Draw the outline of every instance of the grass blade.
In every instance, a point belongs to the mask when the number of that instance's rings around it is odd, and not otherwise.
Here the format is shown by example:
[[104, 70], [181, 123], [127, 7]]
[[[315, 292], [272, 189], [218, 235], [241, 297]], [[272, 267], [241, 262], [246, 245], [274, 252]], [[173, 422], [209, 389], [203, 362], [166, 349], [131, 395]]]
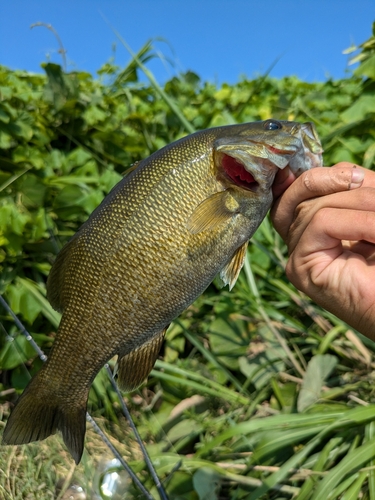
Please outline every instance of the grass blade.
[[321, 481], [316, 490], [312, 500], [319, 500], [324, 497], [328, 500], [336, 498], [335, 491], [336, 486], [343, 480], [341, 479], [349, 474], [355, 474], [362, 467], [375, 458], [375, 440], [372, 440], [348, 453], [340, 463], [329, 472], [325, 478]]
[[166, 93], [158, 83], [156, 79], [152, 73], [141, 61], [136, 54], [130, 47], [127, 43], [121, 36], [116, 29], [112, 27], [106, 19], [102, 16], [105, 21], [109, 25], [116, 36], [123, 46], [124, 46], [138, 66], [149, 80], [152, 86], [160, 96], [168, 105], [175, 114], [188, 133], [196, 132], [194, 128], [189, 121], [188, 121], [175, 103]]

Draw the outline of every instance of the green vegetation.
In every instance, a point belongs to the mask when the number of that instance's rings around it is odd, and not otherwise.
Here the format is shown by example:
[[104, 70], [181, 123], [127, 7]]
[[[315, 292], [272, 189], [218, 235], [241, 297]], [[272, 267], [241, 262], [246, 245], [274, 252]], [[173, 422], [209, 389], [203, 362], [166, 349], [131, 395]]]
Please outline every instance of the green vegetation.
[[[158, 361], [146, 385], [126, 399], [171, 500], [266, 499], [327, 500], [375, 499], [375, 395], [373, 389], [375, 361], [372, 343], [314, 304], [289, 284], [283, 270], [287, 256], [283, 243], [266, 219], [252, 240], [243, 272], [231, 294], [212, 285], [170, 328], [163, 350], [163, 361]], [[360, 49], [358, 70], [344, 80], [310, 84], [291, 77], [278, 80], [265, 76], [218, 88], [190, 72], [171, 79], [162, 89], [151, 76], [149, 85], [139, 81], [139, 70], [153, 55], [151, 43], [146, 44], [125, 69], [106, 64], [99, 72], [98, 80], [83, 72], [64, 74], [57, 64], [44, 64], [46, 77], [0, 67], [0, 291], [43, 350], [48, 353], [60, 318], [45, 299], [45, 281], [56, 254], [133, 163], [193, 130], [225, 124], [273, 118], [314, 122], [323, 141], [325, 165], [347, 160], [373, 168], [375, 155], [375, 33]], [[60, 498], [72, 477], [89, 491], [96, 465], [103, 455], [104, 444], [89, 430], [83, 462], [75, 469], [58, 436], [26, 447], [0, 448], [0, 497], [9, 500], [54, 498], [56, 482], [60, 479], [64, 483]], [[10, 406], [42, 363], [5, 311], [0, 310], [0, 407], [4, 425]], [[90, 395], [90, 409], [157, 499], [157, 495], [119, 409], [119, 405], [104, 371], [98, 375]]]

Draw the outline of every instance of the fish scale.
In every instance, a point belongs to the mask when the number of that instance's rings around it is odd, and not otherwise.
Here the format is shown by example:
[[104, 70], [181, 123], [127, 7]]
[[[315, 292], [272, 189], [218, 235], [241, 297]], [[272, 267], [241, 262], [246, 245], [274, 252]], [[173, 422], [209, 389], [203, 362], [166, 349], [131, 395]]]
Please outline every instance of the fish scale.
[[272, 203], [272, 183], [278, 169], [288, 165], [296, 174], [321, 163], [321, 147], [313, 125], [270, 120], [201, 131], [167, 146], [139, 163], [108, 195], [56, 258], [47, 282], [47, 295], [53, 307], [62, 312], [62, 319], [47, 362], [26, 388], [11, 414], [3, 434], [3, 443], [18, 444], [46, 438], [58, 429], [77, 464], [83, 452], [87, 398], [92, 381], [102, 366], [114, 355], [118, 354], [118, 382], [124, 390], [133, 390], [147, 377], [157, 357], [168, 325], [204, 291], [219, 272], [224, 284], [234, 285], [244, 261], [248, 241], [263, 219]]

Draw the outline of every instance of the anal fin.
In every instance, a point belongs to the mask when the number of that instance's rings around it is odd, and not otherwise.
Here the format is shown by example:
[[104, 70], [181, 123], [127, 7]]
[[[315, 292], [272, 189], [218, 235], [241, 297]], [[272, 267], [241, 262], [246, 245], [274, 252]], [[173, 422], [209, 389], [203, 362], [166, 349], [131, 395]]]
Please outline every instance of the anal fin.
[[160, 350], [168, 325], [166, 328], [136, 349], [132, 351], [118, 360], [118, 384], [121, 390], [128, 392], [136, 389], [148, 376], [154, 365]]
[[248, 241], [245, 241], [236, 251], [229, 263], [221, 270], [220, 274], [220, 278], [224, 284], [224, 286], [228, 284], [231, 291], [236, 282], [240, 272], [243, 266], [246, 255], [246, 251], [248, 246]]

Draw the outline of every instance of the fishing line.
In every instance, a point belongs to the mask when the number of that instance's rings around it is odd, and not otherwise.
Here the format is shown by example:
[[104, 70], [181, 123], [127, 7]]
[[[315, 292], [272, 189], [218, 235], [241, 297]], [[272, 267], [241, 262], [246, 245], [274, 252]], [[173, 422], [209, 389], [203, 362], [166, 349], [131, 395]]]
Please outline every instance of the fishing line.
[[[149, 469], [159, 493], [161, 500], [168, 500], [168, 499], [149, 457], [145, 448], [137, 431], [134, 423], [126, 407], [121, 395], [110, 371], [108, 365], [106, 365], [107, 371], [109, 370], [111, 383], [113, 384], [120, 401], [125, 416], [134, 432], [143, 452], [145, 461]], [[86, 414], [86, 419], [93, 427], [95, 431], [99, 434], [103, 441], [122, 465], [138, 488], [148, 500], [154, 500], [154, 497], [149, 493], [133, 471], [120, 454], [88, 412]], [[17, 327], [22, 335], [24, 335], [37, 353], [40, 359], [44, 362], [47, 360], [47, 356], [43, 352], [18, 318], [14, 313], [4, 298], [0, 294], [0, 303], [12, 318]]]
[[135, 425], [120, 391], [115, 381], [111, 370], [108, 364], [106, 363], [105, 368], [107, 372], [113, 388], [117, 395], [123, 412], [134, 434], [143, 454], [146, 464], [153, 479], [159, 494], [161, 500], [168, 500], [168, 499], [153, 465], [147, 451]]
[[18, 318], [14, 313], [4, 298], [0, 294], [0, 302], [2, 305], [11, 316], [18, 329], [19, 329], [21, 334], [23, 334], [30, 343], [34, 349], [37, 353], [40, 359], [44, 362], [47, 360], [47, 357], [37, 344], [21, 322]]
[[123, 467], [127, 472], [137, 486], [148, 500], [154, 500], [154, 497], [148, 492], [130, 467], [126, 462], [118, 451], [95, 421], [87, 411], [86, 415], [86, 419], [93, 427], [96, 433], [100, 436], [103, 441], [112, 452], [119, 461]]
[[26, 365], [23, 360], [27, 358], [26, 354], [21, 348], [15, 341], [15, 337], [8, 333], [3, 324], [3, 323], [0, 322], [0, 327], [3, 332], [5, 336], [6, 342], [8, 342], [11, 349], [13, 349], [17, 356], [18, 356], [22, 369], [29, 380], [31, 380], [32, 377]]

